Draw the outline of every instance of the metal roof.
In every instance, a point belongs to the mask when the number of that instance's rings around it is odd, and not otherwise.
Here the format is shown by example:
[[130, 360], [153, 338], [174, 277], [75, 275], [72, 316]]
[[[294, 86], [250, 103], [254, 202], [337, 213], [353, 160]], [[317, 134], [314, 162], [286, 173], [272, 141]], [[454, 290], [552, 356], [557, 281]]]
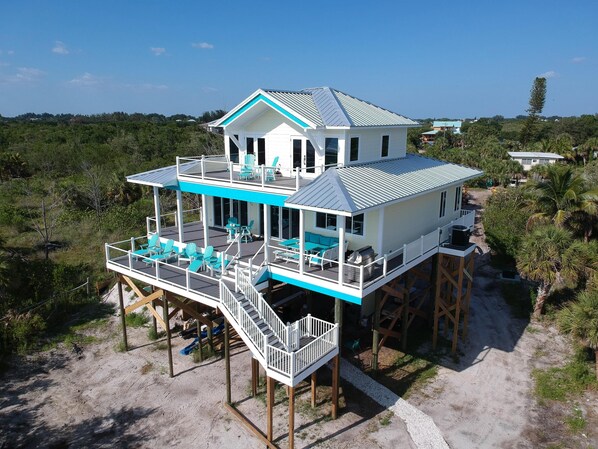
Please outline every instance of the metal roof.
[[[166, 187], [178, 185], [177, 176], [177, 166], [174, 165], [149, 171], [127, 176], [126, 178], [128, 182], [159, 187]], [[188, 162], [188, 163], [180, 164], [181, 169], [195, 165], [195, 162]]]
[[225, 126], [233, 121], [260, 100], [277, 109], [283, 106], [284, 110], [279, 109], [279, 113], [287, 111], [292, 114], [304, 119], [310, 123], [300, 123], [305, 127], [364, 127], [397, 126], [419, 126], [417, 122], [395, 113], [328, 87], [307, 88], [300, 91], [290, 91], [271, 89], [260, 89], [234, 108], [222, 118], [210, 123], [210, 126]]
[[460, 128], [462, 125], [462, 121], [433, 121], [433, 127], [438, 127], [451, 128], [449, 127]]
[[[286, 200], [285, 205], [350, 214], [354, 214], [368, 209], [403, 200], [456, 183], [464, 182], [482, 175], [481, 171], [416, 155], [410, 154], [403, 158], [339, 168], [330, 169]], [[336, 198], [339, 194], [345, 198]]]
[[528, 158], [549, 159], [564, 159], [564, 157], [558, 154], [547, 152], [508, 152], [509, 156], [513, 158]]

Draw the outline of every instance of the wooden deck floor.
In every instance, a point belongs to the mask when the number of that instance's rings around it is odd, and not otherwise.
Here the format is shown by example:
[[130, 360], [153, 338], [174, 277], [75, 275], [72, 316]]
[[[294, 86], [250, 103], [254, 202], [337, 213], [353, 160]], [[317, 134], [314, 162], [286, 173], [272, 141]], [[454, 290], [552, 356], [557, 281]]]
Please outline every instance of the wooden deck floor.
[[[208, 172], [202, 179], [201, 171], [193, 169], [182, 170], [181, 175], [191, 176], [197, 178], [206, 180], [226, 182], [230, 185], [231, 176], [229, 170], [212, 171]], [[288, 190], [296, 190], [296, 178], [279, 175], [276, 175], [276, 179], [273, 181], [268, 181], [264, 183], [264, 186], [276, 188], [279, 187]], [[233, 172], [232, 184], [236, 184], [250, 186], [261, 187], [262, 183], [259, 175], [253, 179], [243, 180], [239, 180], [239, 172]], [[314, 179], [300, 178], [299, 183], [300, 187], [304, 187]]]

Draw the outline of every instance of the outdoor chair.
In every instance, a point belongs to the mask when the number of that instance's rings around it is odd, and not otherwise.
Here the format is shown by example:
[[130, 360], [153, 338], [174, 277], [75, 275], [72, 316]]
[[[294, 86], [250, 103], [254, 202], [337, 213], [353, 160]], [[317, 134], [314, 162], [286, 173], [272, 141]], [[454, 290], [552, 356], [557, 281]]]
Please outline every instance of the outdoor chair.
[[244, 164], [241, 168], [239, 175], [239, 180], [249, 180], [255, 178], [255, 155], [251, 154], [246, 154]]
[[195, 243], [191, 242], [192, 243], [188, 243], [184, 250], [181, 253], [178, 258], [179, 262], [182, 261], [188, 261], [190, 264], [194, 260], [203, 257], [202, 253], [197, 251], [197, 247]]
[[152, 255], [143, 259], [146, 264], [152, 264], [156, 261], [163, 261], [168, 262], [172, 259], [177, 257], [177, 253], [174, 248], [174, 241], [170, 238], [166, 243], [164, 249], [160, 253]]
[[276, 180], [276, 171], [279, 158], [280, 157], [276, 156], [273, 161], [271, 167], [266, 169], [265, 177], [265, 181], [267, 182], [271, 182]]
[[218, 258], [217, 257], [213, 255], [214, 251], [214, 247], [213, 246], [209, 246], [205, 248], [203, 255], [203, 260], [204, 264], [209, 265], [216, 262]]
[[245, 240], [245, 244], [246, 243], [250, 241], [253, 241], [252, 232], [252, 228], [254, 224], [254, 220], [251, 220], [249, 224], [246, 226], [242, 226], [240, 230], [241, 236], [241, 241]]
[[195, 273], [200, 270], [203, 266], [204, 264], [203, 259], [196, 259], [192, 261], [187, 269], [189, 272], [193, 272]]
[[227, 267], [231, 261], [227, 259], [225, 253], [221, 253], [219, 257], [211, 258], [216, 260], [210, 260], [206, 265], [210, 270], [213, 276], [215, 271], [220, 274], [225, 271]]
[[151, 236], [146, 244], [142, 244], [138, 250], [133, 251], [133, 256], [137, 259], [151, 255], [151, 253], [159, 253], [162, 249], [160, 245], [160, 236], [156, 233]]

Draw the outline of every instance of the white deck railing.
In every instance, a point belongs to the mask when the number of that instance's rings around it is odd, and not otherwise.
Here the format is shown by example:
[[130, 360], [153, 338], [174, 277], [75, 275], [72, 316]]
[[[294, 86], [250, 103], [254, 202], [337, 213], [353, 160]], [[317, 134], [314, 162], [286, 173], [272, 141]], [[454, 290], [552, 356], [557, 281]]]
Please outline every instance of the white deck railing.
[[[203, 221], [202, 208], [198, 208], [186, 210], [182, 211], [183, 217], [183, 223], [198, 222]], [[170, 212], [172, 213], [161, 214], [160, 217], [161, 228], [163, 229], [170, 226], [178, 227], [178, 217], [176, 212]], [[155, 216], [146, 217], [146, 226], [148, 235], [157, 232], [157, 220]]]
[[[261, 188], [262, 190], [271, 188], [294, 192], [299, 190], [302, 180], [312, 180], [325, 171], [326, 166], [318, 166], [303, 168], [296, 168], [276, 166], [270, 166], [263, 164], [253, 166], [248, 172], [246, 164], [230, 162], [224, 154], [218, 156], [176, 157], [177, 177], [181, 176], [204, 180], [223, 182], [231, 185], [235, 184]], [[276, 180], [285, 180], [294, 182], [277, 183]], [[246, 176], [239, 175], [246, 172]]]

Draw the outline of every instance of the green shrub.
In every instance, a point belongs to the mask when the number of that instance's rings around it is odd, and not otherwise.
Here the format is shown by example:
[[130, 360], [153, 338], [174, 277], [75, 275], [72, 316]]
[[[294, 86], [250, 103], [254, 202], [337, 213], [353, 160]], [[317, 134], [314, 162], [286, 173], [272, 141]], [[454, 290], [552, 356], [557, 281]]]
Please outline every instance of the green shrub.
[[132, 327], [137, 328], [142, 327], [148, 323], [149, 319], [146, 315], [139, 313], [132, 312], [132, 313], [126, 315], [125, 318], [126, 325]]

